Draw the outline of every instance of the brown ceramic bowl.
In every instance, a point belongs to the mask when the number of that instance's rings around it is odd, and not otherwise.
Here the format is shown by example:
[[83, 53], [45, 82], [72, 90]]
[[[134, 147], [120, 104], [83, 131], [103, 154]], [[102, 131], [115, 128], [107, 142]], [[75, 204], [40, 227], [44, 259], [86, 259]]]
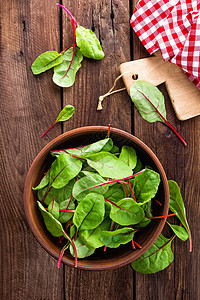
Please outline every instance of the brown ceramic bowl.
[[[58, 260], [61, 249], [57, 244], [57, 242], [46, 229], [40, 212], [37, 206], [37, 202], [36, 192], [32, 190], [40, 181], [45, 171], [47, 171], [52, 160], [49, 150], [74, 147], [91, 143], [106, 137], [108, 131], [108, 127], [102, 126], [89, 126], [75, 129], [60, 135], [44, 147], [37, 156], [30, 167], [25, 183], [24, 192], [24, 204], [26, 216], [31, 229], [34, 235], [43, 248]], [[85, 259], [78, 259], [78, 268], [90, 270], [104, 270], [117, 268], [128, 264], [146, 252], [155, 241], [161, 232], [165, 223], [166, 219], [154, 219], [147, 227], [138, 232], [135, 236], [136, 241], [143, 247], [133, 251], [130, 244], [125, 245], [115, 249], [109, 249], [105, 252], [98, 248], [93, 255]], [[142, 141], [128, 133], [118, 129], [111, 128], [111, 137], [116, 146], [121, 147], [124, 145], [132, 146], [136, 151], [144, 166], [147, 165], [151, 167], [161, 175], [161, 181], [156, 198], [163, 204], [160, 207], [156, 202], [152, 203], [154, 215], [167, 215], [169, 207], [169, 192], [167, 180], [163, 167], [155, 155]], [[67, 250], [61, 262], [70, 266], [74, 266], [74, 259]]]

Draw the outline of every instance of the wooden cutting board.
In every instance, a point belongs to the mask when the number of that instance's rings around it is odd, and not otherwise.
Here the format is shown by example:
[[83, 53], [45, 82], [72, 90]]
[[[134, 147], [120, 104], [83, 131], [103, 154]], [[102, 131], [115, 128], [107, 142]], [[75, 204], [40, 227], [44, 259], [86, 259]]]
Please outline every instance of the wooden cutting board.
[[[152, 57], [146, 58], [124, 63], [120, 65], [120, 71], [123, 76], [124, 83], [127, 89], [128, 93], [130, 93], [130, 88], [135, 80], [142, 80], [147, 81], [151, 83], [156, 86], [162, 83], [165, 83], [170, 98], [176, 114], [179, 120], [186, 120], [195, 116], [200, 115], [200, 92], [197, 88], [187, 77], [184, 73], [182, 69], [175, 65], [167, 61], [164, 61], [159, 51]], [[133, 80], [134, 74], [137, 74], [137, 79]]]

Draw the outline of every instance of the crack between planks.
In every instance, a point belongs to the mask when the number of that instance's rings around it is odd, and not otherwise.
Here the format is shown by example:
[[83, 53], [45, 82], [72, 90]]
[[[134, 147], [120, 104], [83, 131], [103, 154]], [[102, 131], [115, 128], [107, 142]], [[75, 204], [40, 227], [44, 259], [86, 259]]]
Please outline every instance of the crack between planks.
[[[129, 28], [130, 32], [130, 57], [131, 61], [134, 60], [133, 49], [133, 31], [131, 26], [131, 24]], [[134, 136], [135, 131], [134, 126], [134, 105], [132, 101], [131, 102], [131, 132]], [[129, 21], [131, 17], [133, 12], [133, 0], [129, 0]]]

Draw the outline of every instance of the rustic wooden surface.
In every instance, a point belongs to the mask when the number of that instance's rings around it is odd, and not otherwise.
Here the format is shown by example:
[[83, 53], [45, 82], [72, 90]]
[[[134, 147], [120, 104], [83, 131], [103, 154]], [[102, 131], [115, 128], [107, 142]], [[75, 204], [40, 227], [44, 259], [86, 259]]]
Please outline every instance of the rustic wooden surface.
[[[73, 87], [62, 90], [53, 83], [51, 70], [37, 77], [32, 74], [30, 67], [34, 59], [40, 54], [48, 50], [62, 50], [72, 42], [72, 32], [69, 17], [56, 6], [56, 0], [11, 0], [0, 2], [0, 46], [1, 64], [0, 73], [1, 99], [0, 103], [1, 111], [0, 125], [1, 135], [0, 140], [1, 192], [0, 217], [1, 253], [0, 299], [32, 299], [36, 300], [79, 299], [83, 300], [96, 299], [137, 299], [185, 299], [200, 300], [199, 273], [199, 241], [200, 243], [198, 220], [200, 216], [199, 200], [200, 132], [200, 116], [181, 123], [176, 117], [164, 86], [160, 87], [166, 97], [166, 103], [168, 120], [175, 126], [188, 143], [186, 149], [164, 124], [150, 124], [143, 120], [133, 107], [126, 92], [114, 95], [105, 100], [102, 112], [96, 111], [98, 97], [109, 90], [114, 80], [119, 74], [119, 65], [123, 62], [148, 56], [146, 52], [130, 27], [129, 20], [137, 1], [121, 0], [93, 0], [63, 1], [80, 24], [95, 31], [100, 40], [106, 56], [102, 61], [96, 62], [84, 59]], [[46, 253], [33, 236], [26, 220], [23, 205], [23, 187], [27, 172], [35, 156], [47, 143], [62, 132], [81, 126], [90, 125], [108, 125], [109, 123], [113, 126], [133, 133], [147, 144], [157, 155], [164, 167], [168, 178], [176, 180], [181, 188], [193, 237], [193, 253], [188, 253], [189, 244], [175, 240], [174, 245], [175, 260], [167, 269], [153, 275], [144, 275], [134, 272], [129, 265], [113, 271], [85, 271], [63, 266], [58, 270], [56, 260]], [[74, 104], [76, 112], [72, 119], [62, 125], [57, 125], [41, 140], [40, 135], [52, 124], [60, 110], [65, 104]], [[119, 86], [123, 86], [122, 81]]]

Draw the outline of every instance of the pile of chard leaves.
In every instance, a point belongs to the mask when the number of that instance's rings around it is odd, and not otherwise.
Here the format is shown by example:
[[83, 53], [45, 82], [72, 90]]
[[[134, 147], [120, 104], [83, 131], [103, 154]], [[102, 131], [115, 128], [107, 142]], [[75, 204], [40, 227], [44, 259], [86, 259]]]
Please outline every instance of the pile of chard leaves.
[[[108, 248], [115, 248], [128, 243], [132, 244], [133, 250], [140, 246], [135, 239], [134, 234], [147, 225], [154, 219], [167, 216], [152, 216], [151, 206], [157, 192], [160, 182], [160, 175], [152, 169], [143, 166], [134, 149], [128, 146], [123, 146], [121, 150], [114, 145], [111, 138], [105, 138], [89, 145], [74, 148], [51, 151], [54, 160], [50, 168], [44, 176], [38, 186], [32, 189], [37, 191], [38, 205], [44, 220], [47, 229], [53, 236], [58, 237], [58, 244], [63, 245], [58, 263], [59, 268], [64, 253], [67, 249], [75, 259], [75, 268], [77, 264], [77, 259], [87, 257], [93, 254], [97, 248], [101, 248], [103, 253]], [[181, 222], [181, 226], [168, 223], [175, 235], [168, 240], [161, 234], [150, 249], [131, 264], [134, 270], [143, 273], [154, 273], [167, 267], [173, 261], [173, 254], [171, 250], [171, 243], [175, 236], [185, 241], [191, 235], [186, 218], [184, 204], [177, 184], [173, 181], [169, 181], [170, 195], [170, 210], [175, 213]]]
[[75, 77], [78, 70], [80, 69], [83, 56], [91, 59], [100, 60], [104, 57], [104, 53], [101, 47], [100, 43], [95, 34], [92, 30], [84, 28], [83, 26], [78, 25], [76, 21], [69, 11], [65, 7], [60, 4], [56, 4], [67, 12], [71, 19], [73, 32], [73, 45], [68, 47], [59, 53], [56, 51], [47, 51], [36, 58], [31, 67], [33, 74], [37, 75], [46, 71], [54, 67], [53, 82], [60, 87], [69, 87], [73, 85], [75, 81]]

